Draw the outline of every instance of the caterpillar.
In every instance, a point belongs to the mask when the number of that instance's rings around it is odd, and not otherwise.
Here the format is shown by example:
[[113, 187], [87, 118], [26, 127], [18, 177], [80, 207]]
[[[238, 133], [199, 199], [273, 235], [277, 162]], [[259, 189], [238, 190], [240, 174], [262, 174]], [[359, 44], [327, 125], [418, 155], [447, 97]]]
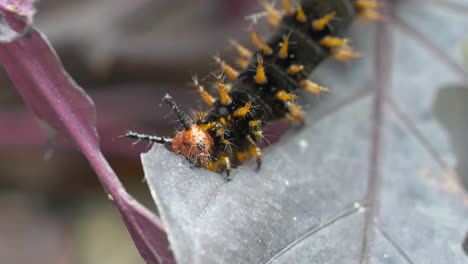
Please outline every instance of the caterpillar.
[[[258, 146], [263, 137], [262, 129], [265, 124], [280, 119], [286, 119], [302, 124], [304, 114], [300, 106], [294, 103], [298, 90], [305, 90], [317, 95], [326, 92], [327, 89], [309, 80], [308, 76], [319, 63], [329, 56], [341, 61], [360, 57], [349, 45], [350, 40], [337, 37], [357, 14], [358, 19], [382, 21], [384, 18], [376, 11], [382, 4], [372, 0], [304, 0], [294, 6], [287, 0], [281, 0], [282, 10], [278, 10], [270, 3], [263, 3], [267, 21], [273, 26], [274, 32], [266, 42], [249, 25], [248, 32], [256, 51], [252, 51], [231, 40], [232, 45], [241, 56], [237, 63], [243, 69], [239, 71], [216, 56], [214, 58], [222, 73], [216, 76], [216, 82], [220, 97], [215, 98], [206, 91], [195, 77], [192, 82], [205, 103], [210, 107], [209, 111], [202, 113], [194, 122], [189, 122], [187, 117], [177, 106], [172, 97], [166, 94], [163, 101], [169, 105], [180, 121], [183, 129], [177, 132], [173, 138], [142, 134], [128, 130], [125, 136], [134, 139], [169, 145], [172, 151], [183, 156], [191, 163], [219, 173], [226, 173], [229, 180], [231, 170], [252, 158], [256, 159], [257, 168], [261, 168], [261, 150]], [[229, 78], [233, 83], [224, 83], [225, 77]]]

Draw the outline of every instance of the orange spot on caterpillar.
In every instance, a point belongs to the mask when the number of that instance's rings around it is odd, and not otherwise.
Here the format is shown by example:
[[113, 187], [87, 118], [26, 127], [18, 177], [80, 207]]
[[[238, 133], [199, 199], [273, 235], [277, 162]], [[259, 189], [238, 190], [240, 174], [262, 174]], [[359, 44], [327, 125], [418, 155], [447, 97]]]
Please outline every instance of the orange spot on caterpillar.
[[238, 109], [234, 111], [233, 116], [236, 117], [245, 117], [249, 112], [251, 107], [251, 103], [250, 101], [246, 103], [245, 106]]
[[336, 37], [328, 36], [326, 36], [320, 40], [320, 44], [326, 47], [333, 47], [346, 45], [350, 43], [352, 41], [349, 39], [344, 39]]
[[206, 167], [204, 167], [211, 171], [215, 172], [217, 170], [217, 166], [216, 162], [212, 161], [209, 161], [206, 165]]
[[356, 0], [355, 3], [355, 4], [358, 8], [365, 9], [374, 9], [379, 8], [383, 6], [383, 2], [372, 0]]
[[203, 120], [205, 119], [208, 113], [206, 112], [197, 112], [196, 115], [198, 119]]
[[288, 0], [281, 0], [282, 5], [287, 15], [290, 16], [294, 14], [294, 12], [290, 3]]
[[222, 137], [223, 136], [225, 132], [224, 129], [221, 128], [216, 131], [216, 134], [218, 137]]
[[262, 122], [261, 120], [251, 120], [253, 121], [249, 121], [249, 127], [255, 127], [263, 123]]
[[305, 23], [307, 20], [307, 18], [303, 10], [301, 5], [299, 4], [297, 4], [296, 19], [297, 21], [301, 23]]
[[199, 125], [200, 129], [204, 130], [205, 131], [206, 131], [213, 128], [214, 127], [219, 123], [215, 122], [209, 122], [211, 123], [203, 124]]
[[251, 40], [253, 44], [257, 50], [263, 50], [263, 51], [266, 55], [270, 55], [274, 52], [273, 51], [266, 43], [263, 39], [259, 37], [255, 31], [253, 30], [252, 26], [249, 26], [249, 33]]
[[313, 21], [312, 26], [313, 30], [318, 31], [322, 31], [329, 22], [336, 16], [336, 12], [331, 12], [323, 17]]
[[262, 5], [267, 14], [267, 22], [272, 25], [275, 26], [277, 26], [280, 22], [282, 18], [282, 16], [281, 12], [276, 9], [275, 9], [273, 5], [267, 2], [263, 2]]
[[281, 44], [281, 48], [278, 55], [281, 59], [285, 59], [289, 56], [288, 55], [289, 37], [288, 36], [284, 36], [283, 38], [283, 42]]
[[[225, 118], [221, 117], [219, 120], [222, 125], [225, 126], [227, 123]], [[230, 118], [229, 117], [231, 116], [228, 116], [229, 120]]]
[[231, 103], [231, 99], [229, 95], [228, 96], [229, 88], [224, 84], [223, 80], [222, 75], [218, 75], [217, 78], [218, 89], [219, 91], [220, 97], [220, 101], [222, 105], [226, 105]]
[[220, 160], [222, 164], [226, 166], [229, 162], [229, 158], [225, 155], [221, 155], [223, 156], [220, 156]]
[[238, 66], [244, 69], [245, 68], [248, 66], [249, 62], [247, 59], [237, 59], [235, 62]]
[[259, 84], [264, 84], [268, 81], [267, 80], [263, 63], [263, 58], [259, 55], [257, 58], [257, 63], [258, 61], [257, 68], [255, 78], [256, 83]]
[[324, 92], [328, 92], [328, 89], [325, 88], [315, 83], [308, 80], [302, 80], [299, 82], [299, 86], [305, 89], [309, 92], [313, 94], [318, 95]]
[[215, 102], [215, 98], [211, 96], [208, 92], [204, 90], [203, 86], [199, 84], [198, 80], [196, 76], [195, 75], [192, 79], [195, 87], [200, 95], [207, 105], [211, 107], [214, 103]]
[[259, 137], [263, 137], [263, 132], [259, 130], [254, 130], [253, 129], [252, 134]]
[[357, 17], [358, 21], [362, 22], [373, 21], [379, 22], [383, 22], [387, 19], [386, 18], [375, 10], [383, 6], [383, 2], [370, 0], [356, 0], [355, 3], [356, 7], [360, 9], [360, 10]]
[[216, 63], [221, 69], [221, 70], [225, 72], [228, 77], [233, 81], [234, 81], [238, 78], [239, 72], [233, 68], [225, 62], [218, 57], [216, 56], [213, 57]]
[[286, 71], [289, 75], [294, 75], [298, 73], [304, 69], [304, 66], [302, 65], [298, 65], [294, 64], [290, 66], [289, 66]]
[[282, 90], [278, 92], [277, 92], [275, 96], [278, 100], [282, 101], [293, 100], [298, 98], [299, 97], [293, 94], [288, 93], [283, 90]]
[[244, 163], [246, 161], [250, 158], [250, 156], [248, 152], [238, 152], [236, 155], [238, 160], [240, 163]]
[[234, 47], [241, 57], [245, 58], [246, 59], [250, 59], [252, 55], [252, 52], [240, 44], [236, 41], [234, 40], [230, 40], [230, 44]]
[[376, 11], [377, 10], [371, 9], [364, 9], [360, 11], [357, 18], [359, 22], [364, 23], [368, 22], [366, 21], [384, 22], [388, 19], [387, 18]]
[[358, 53], [355, 52], [350, 46], [346, 45], [345, 45], [338, 48], [332, 49], [330, 53], [331, 56], [335, 59], [342, 62], [345, 61], [362, 57], [362, 55]]

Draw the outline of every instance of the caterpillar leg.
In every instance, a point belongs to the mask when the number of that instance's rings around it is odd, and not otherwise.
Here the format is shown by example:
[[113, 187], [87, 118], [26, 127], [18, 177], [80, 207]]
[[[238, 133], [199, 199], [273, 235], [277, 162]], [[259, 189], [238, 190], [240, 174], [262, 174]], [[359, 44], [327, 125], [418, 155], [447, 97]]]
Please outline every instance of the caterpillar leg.
[[261, 155], [261, 151], [260, 149], [255, 142], [249, 135], [248, 138], [247, 138], [251, 145], [249, 149], [249, 151], [250, 155], [256, 159], [257, 167], [258, 171], [261, 167], [262, 163]]
[[223, 167], [223, 169], [222, 170], [226, 172], [227, 179], [230, 180], [230, 173], [232, 169], [231, 161], [229, 157], [225, 155], [222, 155], [220, 158], [220, 162]]
[[286, 118], [291, 121], [296, 122], [301, 125], [305, 124], [304, 123], [304, 118], [305, 114], [302, 110], [300, 106], [291, 102], [287, 102], [287, 106], [289, 110], [289, 114], [286, 115]]
[[142, 140], [155, 143], [163, 144], [172, 143], [172, 138], [163, 137], [153, 136], [154, 135], [141, 134], [130, 130], [126, 132], [125, 137], [129, 137], [130, 138], [138, 140], [136, 141], [138, 142]]

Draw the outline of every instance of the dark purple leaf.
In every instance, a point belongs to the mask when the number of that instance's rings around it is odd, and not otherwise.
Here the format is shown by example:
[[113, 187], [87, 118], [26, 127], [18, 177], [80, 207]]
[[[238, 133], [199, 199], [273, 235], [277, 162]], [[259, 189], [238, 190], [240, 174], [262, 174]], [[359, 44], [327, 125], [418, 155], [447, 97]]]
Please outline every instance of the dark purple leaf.
[[365, 59], [342, 65], [329, 61], [320, 66], [312, 78], [330, 88], [330, 94], [319, 98], [306, 97], [309, 110], [306, 127], [299, 131], [292, 131], [279, 142], [265, 151], [262, 169], [256, 173], [254, 161], [235, 170], [232, 182], [226, 182], [221, 175], [194, 168], [182, 158], [159, 146], [154, 146], [150, 152], [143, 155], [144, 170], [178, 263], [466, 263], [467, 259], [463, 246], [468, 225], [468, 196], [461, 186], [454, 169], [457, 158], [450, 144], [450, 139], [432, 111], [434, 101], [440, 89], [447, 84], [466, 82], [466, 74], [454, 60], [453, 44], [461, 41], [468, 25], [467, 16], [458, 16], [444, 5], [425, 5], [402, 1], [387, 1], [389, 22], [378, 25], [355, 25], [352, 30], [353, 46], [365, 53]]
[[4, 19], [1, 26], [16, 31], [20, 36], [25, 30], [29, 31], [23, 37], [0, 45], [0, 60], [25, 102], [38, 117], [46, 122], [60, 133], [71, 138], [87, 158], [99, 177], [110, 198], [118, 208], [143, 258], [150, 263], [174, 263], [164, 230], [156, 218], [131, 197], [126, 191], [100, 151], [95, 125], [95, 113], [93, 103], [83, 90], [68, 75], [64, 70], [54, 51], [50, 46], [46, 38], [39, 32], [30, 26], [33, 12], [32, 5], [22, 5], [29, 1], [11, 1], [2, 1], [0, 6]]
[[66, 135], [73, 133], [66, 128], [66, 123], [74, 123], [81, 124], [81, 128], [86, 141], [97, 146], [98, 137], [94, 127], [95, 119], [94, 106], [91, 100], [80, 87], [76, 85], [73, 81], [63, 69], [55, 54], [42, 34], [35, 30], [31, 30], [27, 37], [7, 44], [0, 45], [0, 58], [2, 64], [19, 91], [24, 100], [35, 114], [41, 119], [57, 130]]
[[[35, 0], [0, 0], [0, 43], [8, 43], [25, 35], [28, 31], [29, 27], [32, 23], [34, 15], [36, 11], [34, 7]], [[16, 24], [16, 19], [23, 22], [26, 24], [20, 23], [20, 25], [27, 25], [20, 28], [15, 28], [10, 23]]]

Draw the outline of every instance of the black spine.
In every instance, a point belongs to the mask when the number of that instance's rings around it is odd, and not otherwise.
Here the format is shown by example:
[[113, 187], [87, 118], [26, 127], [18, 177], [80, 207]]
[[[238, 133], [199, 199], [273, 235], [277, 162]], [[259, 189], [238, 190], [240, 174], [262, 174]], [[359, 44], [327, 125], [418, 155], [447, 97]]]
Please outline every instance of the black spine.
[[142, 140], [155, 143], [163, 144], [167, 144], [172, 143], [172, 139], [170, 138], [154, 136], [152, 135], [142, 134], [132, 131], [127, 131], [125, 135], [125, 136], [129, 138], [136, 139], [138, 143], [138, 141]]
[[180, 110], [175, 102], [172, 97], [168, 94], [167, 93], [163, 99], [163, 101], [169, 105], [174, 113], [176, 113], [177, 116], [179, 120], [182, 124], [184, 128], [186, 131], [190, 130], [191, 126], [191, 124], [188, 120], [185, 114]]

